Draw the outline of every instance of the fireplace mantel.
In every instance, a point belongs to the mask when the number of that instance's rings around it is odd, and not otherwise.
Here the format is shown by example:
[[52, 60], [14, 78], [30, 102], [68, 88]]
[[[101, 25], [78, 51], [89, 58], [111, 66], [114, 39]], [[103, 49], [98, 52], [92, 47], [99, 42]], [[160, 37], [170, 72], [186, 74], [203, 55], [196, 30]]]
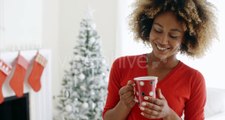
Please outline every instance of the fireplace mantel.
[[[39, 53], [43, 55], [47, 60], [48, 62], [44, 70], [41, 78], [41, 82], [42, 86], [40, 91], [38, 92], [34, 92], [27, 82], [27, 79], [29, 74], [26, 74], [26, 76], [24, 84], [24, 93], [29, 93], [30, 111], [30, 120], [52, 120], [52, 101], [51, 82], [51, 52], [48, 50], [39, 50]], [[18, 54], [18, 52], [3, 52], [2, 54], [1, 52], [0, 58], [5, 62], [10, 65], [13, 65], [13, 63]], [[12, 75], [11, 73], [10, 76], [8, 76], [5, 82], [4, 82], [2, 90], [3, 90], [3, 96], [6, 97], [15, 96], [15, 94], [9, 85], [10, 77], [11, 79]], [[29, 51], [20, 51], [20, 53], [24, 58], [30, 62], [36, 54], [37, 52], [36, 50], [33, 50]], [[29, 73], [30, 69], [26, 72]]]

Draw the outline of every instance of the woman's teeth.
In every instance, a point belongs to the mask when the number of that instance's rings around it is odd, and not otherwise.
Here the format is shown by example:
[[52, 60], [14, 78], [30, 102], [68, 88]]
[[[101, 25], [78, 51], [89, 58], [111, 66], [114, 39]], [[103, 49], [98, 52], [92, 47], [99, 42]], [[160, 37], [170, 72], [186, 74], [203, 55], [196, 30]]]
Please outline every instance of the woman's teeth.
[[159, 50], [163, 51], [167, 49], [167, 48], [160, 47], [157, 45], [156, 45]]

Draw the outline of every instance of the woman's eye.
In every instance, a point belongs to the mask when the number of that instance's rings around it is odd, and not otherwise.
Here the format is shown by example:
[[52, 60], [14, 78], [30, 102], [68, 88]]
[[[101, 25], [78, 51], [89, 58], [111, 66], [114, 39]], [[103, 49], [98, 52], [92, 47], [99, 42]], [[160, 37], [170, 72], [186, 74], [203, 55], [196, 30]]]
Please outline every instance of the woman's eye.
[[174, 39], [178, 38], [178, 36], [172, 35], [169, 36]]
[[163, 32], [159, 29], [153, 29], [156, 31], [154, 32], [161, 33]]

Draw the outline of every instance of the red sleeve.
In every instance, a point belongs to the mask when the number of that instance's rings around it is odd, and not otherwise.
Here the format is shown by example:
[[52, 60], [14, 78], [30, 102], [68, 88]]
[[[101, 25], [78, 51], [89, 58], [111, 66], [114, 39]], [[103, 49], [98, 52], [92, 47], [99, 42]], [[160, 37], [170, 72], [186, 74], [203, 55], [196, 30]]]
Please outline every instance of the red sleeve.
[[119, 93], [118, 95], [119, 90], [121, 87], [120, 82], [122, 78], [122, 72], [121, 74], [122, 69], [122, 65], [121, 67], [123, 61], [119, 58], [115, 60], [110, 71], [109, 81], [108, 86], [108, 93], [105, 106], [103, 112], [103, 117], [105, 113], [105, 112], [110, 109], [114, 108], [118, 102], [120, 98], [119, 97]]
[[205, 82], [204, 78], [201, 73], [197, 71], [196, 74], [196, 75], [193, 79], [191, 83], [190, 94], [190, 99], [186, 102], [185, 109], [185, 120], [204, 120], [204, 108], [206, 101], [206, 89]]

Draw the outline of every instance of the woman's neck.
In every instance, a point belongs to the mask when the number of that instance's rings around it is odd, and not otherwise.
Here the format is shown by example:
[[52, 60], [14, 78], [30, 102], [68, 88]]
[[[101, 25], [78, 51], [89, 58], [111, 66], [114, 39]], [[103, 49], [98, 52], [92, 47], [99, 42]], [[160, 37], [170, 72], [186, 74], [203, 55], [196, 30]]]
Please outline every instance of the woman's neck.
[[148, 55], [149, 61], [149, 65], [150, 65], [152, 69], [171, 69], [175, 67], [179, 62], [179, 61], [176, 57], [176, 55], [171, 56], [165, 59], [160, 59], [156, 57], [153, 53], [151, 53]]

